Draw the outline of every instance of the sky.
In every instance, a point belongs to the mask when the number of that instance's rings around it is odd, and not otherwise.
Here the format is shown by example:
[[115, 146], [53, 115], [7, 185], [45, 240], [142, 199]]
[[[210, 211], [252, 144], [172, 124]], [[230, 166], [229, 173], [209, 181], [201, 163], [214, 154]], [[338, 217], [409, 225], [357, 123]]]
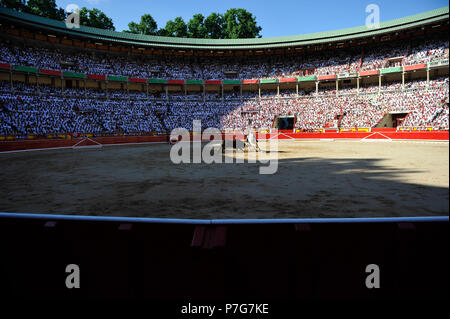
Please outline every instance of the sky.
[[228, 0], [224, 1], [204, 0], [175, 0], [159, 1], [137, 0], [56, 0], [57, 5], [64, 8], [69, 4], [75, 4], [80, 7], [97, 8], [106, 13], [112, 20], [117, 31], [127, 30], [129, 21], [139, 22], [141, 15], [147, 13], [151, 14], [158, 24], [158, 28], [164, 27], [167, 21], [179, 16], [187, 23], [194, 14], [201, 13], [206, 17], [212, 12], [223, 13], [230, 8], [244, 8], [256, 16], [257, 23], [262, 27], [261, 35], [265, 38], [282, 36], [295, 35], [334, 30], [364, 25], [368, 14], [365, 10], [368, 4], [376, 4], [380, 9], [380, 22], [400, 18], [450, 5], [448, 1], [440, 0], [340, 0], [286, 0], [280, 1], [258, 0]]

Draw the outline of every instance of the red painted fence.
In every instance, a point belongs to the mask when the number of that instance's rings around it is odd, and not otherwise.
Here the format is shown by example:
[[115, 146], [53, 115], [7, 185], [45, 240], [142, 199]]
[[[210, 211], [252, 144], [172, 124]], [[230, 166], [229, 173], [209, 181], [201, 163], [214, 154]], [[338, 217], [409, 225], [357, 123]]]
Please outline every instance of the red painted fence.
[[417, 70], [424, 69], [426, 68], [426, 64], [418, 64], [416, 65], [412, 65], [404, 66], [404, 70], [407, 71]]
[[129, 78], [129, 81], [135, 83], [146, 83], [147, 81], [147, 79], [141, 78]]
[[62, 72], [60, 71], [51, 70], [45, 69], [41, 69], [38, 71], [42, 74], [54, 76], [56, 76], [60, 77], [62, 74]]
[[[79, 138], [74, 139], [49, 139], [27, 140], [20, 140], [0, 142], [0, 152], [23, 150], [55, 148], [66, 147], [71, 147], [83, 140]], [[131, 143], [166, 142], [169, 138], [166, 136], [128, 136], [124, 137], [96, 137], [91, 139], [103, 145], [108, 144], [122, 144]], [[80, 143], [80, 146], [95, 145], [87, 139], [85, 143]]]
[[[397, 132], [390, 129], [382, 129], [375, 132], [343, 132], [339, 133], [331, 132], [326, 133], [314, 132], [307, 132], [295, 133], [281, 132], [275, 137], [280, 140], [301, 139], [353, 139], [357, 140], [368, 139], [416, 140], [430, 140], [449, 141], [449, 131], [435, 131], [429, 132], [425, 131], [413, 132]], [[54, 139], [22, 140], [6, 141], [0, 142], [0, 152], [10, 151], [53, 148], [67, 147], [71, 147], [83, 139]], [[92, 139], [101, 144], [115, 144], [159, 142], [168, 142], [168, 136], [137, 136], [115, 137], [96, 137]], [[270, 134], [257, 134], [257, 139], [263, 139], [270, 138]], [[80, 145], [94, 145], [86, 140], [86, 144]]]
[[88, 79], [95, 80], [106, 80], [106, 75], [102, 75], [88, 74], [87, 77]]
[[[362, 139], [366, 138], [371, 139], [377, 138], [378, 139], [409, 140], [449, 140], [449, 131], [436, 131], [434, 132], [352, 132], [330, 133], [311, 132], [311, 133], [304, 132], [300, 133], [281, 133], [278, 137], [278, 139], [292, 139], [290, 138], [299, 139]], [[269, 137], [269, 134], [258, 134], [258, 138]]]
[[379, 71], [378, 70], [374, 70], [372, 71], [365, 71], [359, 72], [359, 75], [362, 76], [369, 76], [378, 75]]

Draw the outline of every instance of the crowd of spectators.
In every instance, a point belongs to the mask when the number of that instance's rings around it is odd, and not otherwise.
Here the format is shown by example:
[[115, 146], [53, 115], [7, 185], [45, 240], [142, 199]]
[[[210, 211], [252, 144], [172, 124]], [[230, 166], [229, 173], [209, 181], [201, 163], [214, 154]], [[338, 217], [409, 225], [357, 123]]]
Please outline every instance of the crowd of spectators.
[[314, 53], [285, 55], [225, 57], [194, 57], [128, 55], [79, 50], [75, 51], [61, 47], [46, 48], [25, 46], [4, 41], [0, 44], [0, 63], [30, 66], [45, 69], [69, 71], [90, 74], [117, 75], [146, 78], [152, 78], [159, 77], [169, 79], [202, 79], [206, 80], [223, 79], [247, 79], [278, 78], [308, 75], [323, 75], [343, 73], [353, 73], [362, 70], [372, 70], [388, 67], [424, 63], [441, 59], [448, 59], [449, 49], [449, 41], [442, 39], [425, 39], [421, 41], [410, 42], [406, 41], [397, 41], [368, 47], [364, 49], [358, 48], [351, 48], [335, 50], [326, 50]]
[[[15, 92], [10, 92], [9, 82], [0, 82], [1, 121], [3, 134], [43, 134], [80, 131], [93, 133], [169, 131], [176, 127], [185, 127], [191, 129], [192, 119], [200, 119], [206, 127], [212, 126], [224, 129], [242, 129], [248, 126], [256, 128], [270, 128], [275, 115], [290, 115], [297, 114], [296, 128], [307, 130], [322, 127], [372, 127], [380, 121], [386, 112], [402, 112], [407, 113], [403, 126], [448, 125], [448, 120], [445, 116], [448, 112], [448, 77], [439, 77], [431, 80], [427, 90], [425, 81], [421, 80], [406, 83], [404, 92], [397, 81], [383, 87], [381, 94], [345, 94], [345, 88], [340, 96], [327, 94], [330, 90], [324, 90], [318, 95], [303, 95], [298, 98], [291, 97], [296, 93], [291, 89], [286, 92], [287, 99], [274, 96], [274, 91], [265, 91], [265, 99], [258, 99], [258, 92], [244, 91], [242, 102], [235, 99], [218, 100], [216, 93], [208, 93], [205, 103], [200, 99], [201, 93], [193, 92], [188, 95], [171, 93], [169, 101], [146, 99], [143, 92], [130, 92], [130, 97], [125, 90], [110, 90], [109, 95], [110, 99], [104, 99], [105, 95], [101, 90], [88, 89], [88, 98], [84, 98], [84, 89], [65, 89], [72, 93], [63, 98], [60, 94], [60, 89], [45, 85], [39, 87], [40, 95], [34, 94], [35, 85], [26, 85], [20, 82], [14, 83]], [[372, 91], [372, 86], [359, 88], [361, 90]], [[347, 92], [353, 92], [354, 88], [349, 87]], [[235, 92], [229, 96], [236, 96]]]
[[449, 44], [448, 40], [442, 40], [428, 39], [430, 40], [411, 43], [407, 42], [397, 41], [393, 43], [388, 43], [382, 44], [369, 48], [363, 54], [361, 66], [360, 70], [364, 71], [369, 70], [381, 69], [382, 68], [425, 63], [435, 60], [448, 59], [449, 51]]
[[0, 98], [0, 135], [11, 135], [16, 136], [53, 134], [62, 133], [91, 133], [95, 134], [108, 133], [164, 132], [165, 130], [150, 103], [139, 101], [115, 100], [86, 99], [82, 98], [65, 98], [49, 95], [45, 97], [33, 95], [22, 95], [7, 93], [1, 93]]
[[[167, 101], [164, 92], [127, 91], [122, 89], [65, 88], [14, 82], [12, 91], [9, 81], [0, 81], [0, 135], [13, 135], [18, 136], [63, 133], [130, 133], [170, 132], [174, 128], [181, 127], [191, 130], [193, 120], [201, 120], [203, 128], [212, 127], [237, 130], [248, 128], [265, 129], [271, 128], [276, 115], [295, 115], [295, 129], [312, 130], [325, 127], [374, 127], [389, 112], [403, 112], [407, 114], [402, 125], [407, 126], [435, 126], [448, 128], [449, 109], [448, 104], [449, 81], [448, 76], [431, 79], [428, 86], [424, 79], [410, 80], [403, 86], [401, 81], [377, 83], [361, 84], [359, 90], [350, 85], [340, 87], [338, 96], [335, 84], [320, 84], [318, 92], [313, 88], [299, 90], [299, 94], [292, 88], [279, 91], [272, 89], [261, 89], [261, 98], [258, 89], [247, 87], [242, 92], [238, 90], [224, 91], [224, 101], [220, 91], [192, 92], [170, 91]], [[449, 44], [447, 40], [430, 39], [422, 42], [397, 42], [368, 47], [363, 51], [357, 48], [318, 52], [314, 54], [300, 54], [247, 57], [219, 57], [133, 56], [101, 54], [85, 51], [70, 52], [65, 49], [25, 47], [5, 42], [0, 43], [0, 63], [31, 66], [40, 68], [96, 74], [121, 75], [136, 77], [159, 77], [170, 79], [255, 79], [275, 77], [279, 78], [314, 74], [321, 75], [377, 69], [387, 67], [424, 63], [439, 59], [448, 59]]]

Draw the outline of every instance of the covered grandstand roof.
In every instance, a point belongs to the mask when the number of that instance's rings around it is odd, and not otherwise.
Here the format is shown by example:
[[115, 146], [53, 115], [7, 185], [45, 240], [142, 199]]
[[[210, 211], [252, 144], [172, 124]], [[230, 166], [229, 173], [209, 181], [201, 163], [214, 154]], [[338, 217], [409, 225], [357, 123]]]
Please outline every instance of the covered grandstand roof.
[[397, 32], [427, 24], [437, 23], [449, 19], [449, 6], [406, 17], [380, 23], [380, 28], [372, 29], [366, 26], [362, 26], [332, 31], [291, 36], [251, 39], [229, 39], [225, 40], [209, 39], [198, 39], [152, 36], [112, 31], [83, 26], [72, 29], [67, 28], [64, 21], [54, 20], [1, 7], [0, 12], [0, 19], [28, 26], [85, 38], [90, 38], [96, 40], [108, 41], [132, 45], [146, 46], [160, 48], [186, 49], [229, 50], [253, 50], [311, 45], [355, 39], [381, 35], [392, 32]]

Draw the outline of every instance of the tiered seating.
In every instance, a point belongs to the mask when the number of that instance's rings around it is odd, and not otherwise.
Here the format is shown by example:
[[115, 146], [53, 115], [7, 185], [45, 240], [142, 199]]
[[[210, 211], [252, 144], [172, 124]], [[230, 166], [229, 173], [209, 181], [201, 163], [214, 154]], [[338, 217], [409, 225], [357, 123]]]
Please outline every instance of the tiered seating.
[[[201, 94], [194, 93], [187, 96], [180, 94], [171, 94], [169, 101], [163, 100], [147, 99], [142, 93], [132, 92], [129, 98], [125, 90], [116, 90], [109, 93], [110, 99], [105, 99], [104, 92], [89, 89], [85, 99], [84, 90], [70, 89], [70, 96], [62, 97], [60, 88], [40, 86], [40, 95], [36, 94], [35, 87], [17, 83], [15, 93], [9, 93], [9, 83], [0, 82], [0, 135], [16, 135], [84, 132], [82, 133], [141, 133], [169, 131], [178, 127], [192, 129], [192, 120], [201, 120], [203, 128], [216, 127], [221, 129], [270, 128], [276, 115], [296, 115], [296, 129], [311, 130], [326, 127], [369, 127], [373, 127], [381, 120], [386, 112], [392, 111], [409, 113], [404, 122], [404, 126], [426, 126], [448, 127], [448, 106], [446, 102], [448, 95], [448, 78], [438, 78], [431, 81], [429, 90], [423, 87], [423, 81], [406, 85], [411, 89], [403, 91], [395, 82], [385, 86], [381, 94], [369, 94], [327, 95], [327, 89], [318, 95], [304, 95], [298, 98], [279, 98], [269, 94], [263, 99], [257, 98], [257, 92], [247, 92], [242, 101], [231, 94], [223, 102], [214, 94], [208, 94], [205, 103]], [[286, 96], [292, 96], [292, 90], [287, 92]]]
[[[374, 70], [387, 67], [424, 63], [435, 60], [448, 58], [449, 46], [448, 39], [424, 39], [420, 42], [398, 41], [392, 43], [368, 47], [363, 50], [359, 48], [344, 49], [320, 52], [313, 54], [301, 54], [247, 57], [192, 57], [160, 56], [129, 56], [118, 54], [104, 54], [69, 50], [61, 48], [52, 49], [39, 47], [25, 47], [4, 41], [0, 45], [0, 63], [30, 66], [45, 69], [79, 72], [87, 74], [120, 75], [141, 78], [161, 77], [167, 79], [202, 79], [206, 80], [217, 79], [256, 79], [277, 77], [278, 78], [297, 76], [308, 74], [322, 75], [335, 74], [345, 72], [356, 72], [362, 70]], [[401, 58], [391, 62], [389, 58]], [[362, 60], [361, 70], [359, 65]]]

